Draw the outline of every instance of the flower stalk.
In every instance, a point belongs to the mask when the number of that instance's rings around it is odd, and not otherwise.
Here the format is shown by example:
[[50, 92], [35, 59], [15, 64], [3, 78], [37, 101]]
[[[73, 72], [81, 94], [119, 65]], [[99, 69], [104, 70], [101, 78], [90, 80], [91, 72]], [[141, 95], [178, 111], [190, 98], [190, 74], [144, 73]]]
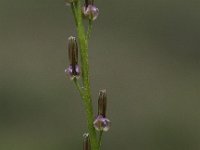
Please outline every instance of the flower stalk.
[[[78, 90], [83, 101], [84, 107], [86, 112], [87, 124], [88, 132], [87, 137], [85, 134], [85, 139], [90, 142], [91, 150], [100, 150], [100, 143], [99, 139], [101, 139], [102, 133], [98, 134], [94, 125], [94, 116], [92, 104], [91, 92], [89, 74], [89, 69], [88, 48], [88, 43], [90, 36], [92, 28], [93, 23], [92, 22], [97, 18], [99, 10], [93, 5], [94, 1], [92, 0], [85, 0], [85, 4], [82, 8], [80, 0], [68, 0], [68, 2], [71, 7], [75, 22], [77, 34], [79, 48], [76, 47], [78, 47], [75, 41], [75, 45], [73, 42], [73, 38], [69, 38], [69, 42], [71, 42], [72, 44], [69, 43], [68, 47], [69, 51], [70, 61], [72, 68], [71, 73], [72, 71], [73, 78], [71, 78], [73, 81]], [[80, 73], [77, 69], [76, 71], [76, 66], [78, 66], [78, 50], [80, 51], [81, 69], [81, 84], [78, 79], [80, 79], [79, 78], [75, 76], [80, 74]], [[84, 18], [83, 15], [88, 19], [88, 29], [86, 32], [85, 27], [83, 21]], [[88, 150], [86, 147], [84, 150]], [[72, 47], [70, 50], [70, 46]], [[75, 49], [74, 51], [71, 49]]]
[[99, 146], [98, 143], [95, 129], [93, 126], [93, 119], [94, 119], [92, 103], [91, 96], [90, 88], [89, 73], [88, 51], [88, 40], [87, 40], [83, 22], [81, 9], [81, 5], [79, 0], [78, 1], [71, 3], [71, 6], [72, 10], [75, 20], [76, 27], [78, 38], [80, 49], [81, 62], [82, 80], [83, 87], [82, 90], [82, 94], [81, 94], [86, 112], [88, 130], [90, 137], [91, 146], [92, 150], [99, 150]]

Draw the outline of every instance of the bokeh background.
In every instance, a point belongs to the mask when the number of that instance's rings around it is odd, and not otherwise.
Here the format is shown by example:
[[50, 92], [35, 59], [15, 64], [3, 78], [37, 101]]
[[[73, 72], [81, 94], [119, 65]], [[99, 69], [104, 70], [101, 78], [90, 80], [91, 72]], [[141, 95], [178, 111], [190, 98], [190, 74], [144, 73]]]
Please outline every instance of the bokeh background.
[[[112, 129], [104, 135], [102, 150], [200, 150], [200, 20], [200, 1], [196, 0], [183, 1], [179, 0], [129, 0], [123, 1], [117, 0], [96, 0], [96, 4], [100, 10], [100, 15], [94, 26], [90, 46], [90, 68], [93, 100], [95, 108], [99, 89], [106, 88], [108, 93], [108, 116], [112, 121]], [[67, 78], [64, 71], [68, 64], [66, 45], [67, 38], [71, 35], [75, 35], [74, 24], [70, 8], [66, 7], [63, 0], [0, 0], [0, 150], [82, 150], [82, 135], [86, 130], [85, 115], [81, 100], [73, 85]]]

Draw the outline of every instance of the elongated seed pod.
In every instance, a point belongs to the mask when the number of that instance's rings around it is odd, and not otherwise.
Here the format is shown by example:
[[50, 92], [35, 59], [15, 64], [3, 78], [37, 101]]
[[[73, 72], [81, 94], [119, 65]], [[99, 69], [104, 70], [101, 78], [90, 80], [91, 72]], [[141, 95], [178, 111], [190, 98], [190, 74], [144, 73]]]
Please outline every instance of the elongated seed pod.
[[104, 89], [105, 90], [100, 90], [99, 92], [98, 107], [98, 115], [100, 115], [104, 117], [106, 117], [106, 111], [107, 103], [107, 99], [106, 90]]

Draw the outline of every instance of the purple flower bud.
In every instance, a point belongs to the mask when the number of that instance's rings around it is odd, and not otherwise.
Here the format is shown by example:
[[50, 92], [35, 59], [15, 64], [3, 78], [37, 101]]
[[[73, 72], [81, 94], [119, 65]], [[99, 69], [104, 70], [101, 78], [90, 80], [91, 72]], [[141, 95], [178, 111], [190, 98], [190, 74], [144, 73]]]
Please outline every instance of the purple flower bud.
[[89, 140], [89, 135], [90, 134], [87, 133], [83, 134], [83, 150], [91, 150], [90, 139]]
[[110, 121], [107, 117], [106, 119], [106, 111], [107, 101], [106, 90], [104, 89], [105, 90], [100, 90], [99, 92], [98, 107], [98, 115], [93, 123], [94, 126], [96, 130], [101, 131], [108, 131], [110, 127], [111, 122]]
[[70, 38], [69, 36], [68, 43], [68, 52], [70, 64], [68, 68], [64, 71], [69, 74], [70, 79], [79, 78], [80, 76], [80, 68], [78, 64], [78, 45], [76, 39], [76, 38], [71, 36]]
[[94, 127], [97, 131], [108, 131], [110, 128], [111, 123], [109, 119], [100, 115], [99, 114], [93, 123]]
[[72, 81], [74, 78], [79, 79], [80, 77], [80, 69], [79, 65], [76, 65], [74, 69], [72, 65], [71, 65], [66, 69], [65, 68], [65, 73], [67, 73]]
[[95, 5], [91, 4], [87, 5], [84, 5], [82, 9], [82, 10], [84, 17], [88, 18], [92, 20], [96, 20], [99, 14], [99, 10]]

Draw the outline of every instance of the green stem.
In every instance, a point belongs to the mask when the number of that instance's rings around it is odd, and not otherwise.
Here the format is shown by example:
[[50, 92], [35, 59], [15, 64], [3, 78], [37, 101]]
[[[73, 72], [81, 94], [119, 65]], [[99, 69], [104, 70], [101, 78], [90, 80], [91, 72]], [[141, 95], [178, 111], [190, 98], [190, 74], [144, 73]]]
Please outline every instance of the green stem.
[[79, 41], [81, 60], [81, 66], [82, 76], [83, 86], [84, 88], [82, 97], [84, 105], [86, 112], [87, 121], [88, 129], [90, 135], [90, 139], [91, 145], [92, 150], [99, 150], [99, 146], [98, 143], [95, 129], [93, 126], [94, 117], [93, 113], [93, 109], [92, 104], [90, 87], [89, 74], [88, 52], [88, 41], [85, 34], [85, 31], [82, 18], [81, 5], [79, 0], [75, 3], [74, 3], [71, 5], [72, 9], [75, 19], [76, 22], [77, 20], [76, 27]]
[[76, 26], [77, 26], [78, 23], [76, 14], [75, 9], [75, 3], [71, 3], [71, 7], [74, 18]]
[[83, 97], [83, 90], [79, 83], [78, 82], [76, 78], [73, 79], [75, 80], [73, 80], [76, 87], [79, 92], [80, 96]]
[[86, 36], [87, 40], [88, 41], [89, 41], [92, 29], [92, 23], [93, 23], [92, 19], [89, 19], [88, 25], [87, 38]]
[[99, 148], [101, 147], [101, 143], [102, 139], [103, 131], [100, 131], [99, 136], [98, 142]]

